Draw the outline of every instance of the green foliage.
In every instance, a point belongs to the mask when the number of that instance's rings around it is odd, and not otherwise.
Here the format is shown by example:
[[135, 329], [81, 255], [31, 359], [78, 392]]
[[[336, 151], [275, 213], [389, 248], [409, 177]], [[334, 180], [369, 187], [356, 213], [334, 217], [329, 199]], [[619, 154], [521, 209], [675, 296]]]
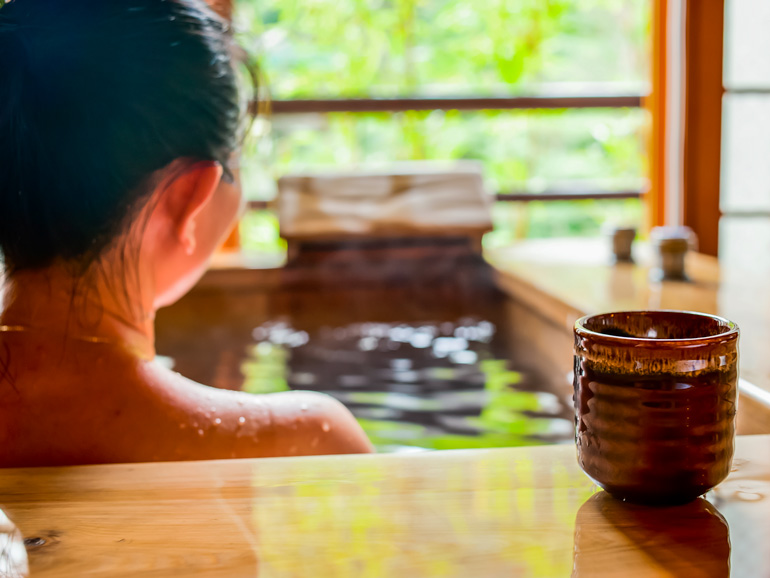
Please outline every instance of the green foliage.
[[269, 211], [248, 211], [243, 216], [240, 223], [240, 233], [241, 245], [246, 252], [265, 253], [283, 253], [286, 249], [286, 242], [280, 238], [278, 230], [278, 221], [275, 215]]
[[[241, 40], [261, 66], [274, 98], [481, 95], [545, 93], [645, 91], [648, 69], [649, 0], [487, 0], [481, 3], [465, 0], [238, 0], [236, 14]], [[286, 173], [314, 168], [383, 165], [400, 160], [429, 159], [435, 160], [476, 159], [484, 163], [485, 177], [492, 191], [537, 191], [575, 186], [590, 189], [640, 188], [645, 184], [646, 164], [643, 136], [648, 117], [642, 110], [587, 110], [448, 112], [439, 111], [368, 114], [340, 114], [275, 117], [257, 122], [244, 153], [243, 184], [249, 199], [267, 199], [275, 196], [274, 178]], [[498, 229], [491, 242], [521, 237], [595, 233], [608, 215], [602, 211], [621, 212], [628, 221], [640, 221], [640, 203], [620, 203], [612, 210], [613, 203], [548, 204], [534, 203], [495, 210]], [[247, 236], [270, 237], [265, 220], [244, 226]]]
[[484, 240], [485, 246], [490, 248], [508, 245], [524, 237], [531, 238], [565, 237], [578, 236], [595, 236], [599, 234], [603, 224], [608, 223], [641, 227], [642, 204], [639, 199], [627, 200], [595, 200], [517, 203], [505, 202], [496, 203], [493, 210], [494, 231], [486, 236]]
[[576, 186], [605, 189], [642, 187], [644, 180], [644, 148], [641, 133], [647, 116], [644, 111], [631, 109], [609, 110], [584, 110], [449, 112], [440, 111], [396, 113], [315, 115], [312, 119], [289, 116], [275, 119], [272, 129], [273, 146], [259, 154], [247, 155], [251, 166], [244, 166], [243, 181], [248, 195], [253, 198], [270, 198], [274, 193], [270, 180], [281, 174], [318, 168], [384, 165], [394, 161], [421, 159], [448, 160], [475, 159], [483, 162], [486, 180], [491, 191], [507, 192], [512, 190], [538, 192], [546, 188]]
[[237, 19], [243, 41], [259, 57], [276, 98], [409, 95], [414, 94], [486, 94], [531, 92], [542, 88], [542, 83], [589, 82], [613, 82], [637, 89], [644, 85], [647, 72], [646, 41], [650, 0], [487, 0], [478, 3], [467, 0], [238, 0]]

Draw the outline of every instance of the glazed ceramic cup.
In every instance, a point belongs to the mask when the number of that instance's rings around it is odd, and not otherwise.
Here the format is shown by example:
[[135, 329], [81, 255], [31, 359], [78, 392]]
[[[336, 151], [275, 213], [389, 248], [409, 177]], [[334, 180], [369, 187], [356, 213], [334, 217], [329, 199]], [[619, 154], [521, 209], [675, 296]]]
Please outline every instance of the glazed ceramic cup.
[[613, 313], [585, 317], [577, 321], [574, 329], [575, 341], [574, 399], [576, 415], [576, 442], [579, 463], [584, 472], [600, 486], [617, 498], [645, 504], [664, 505], [684, 503], [695, 499], [721, 482], [729, 474], [734, 448], [738, 363], [738, 328], [734, 323], [718, 317], [696, 313], [672, 311], [638, 311]]

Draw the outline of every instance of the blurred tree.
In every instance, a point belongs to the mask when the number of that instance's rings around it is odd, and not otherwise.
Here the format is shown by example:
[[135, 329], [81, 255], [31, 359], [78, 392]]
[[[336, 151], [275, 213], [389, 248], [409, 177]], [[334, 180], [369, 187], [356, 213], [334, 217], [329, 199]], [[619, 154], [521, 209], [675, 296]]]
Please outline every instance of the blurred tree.
[[645, 88], [647, 76], [647, 32], [649, 25], [649, 0], [489, 0], [482, 2], [455, 0], [238, 0], [236, 18], [243, 42], [259, 56], [276, 98], [393, 96], [398, 95], [468, 95], [537, 92], [546, 83], [614, 83], [627, 90]]
[[[487, 0], [483, 3], [460, 0], [236, 0], [236, 18], [241, 41], [260, 62], [274, 99], [411, 96], [468, 96], [590, 92], [645, 93], [648, 73], [649, 0]], [[523, 190], [534, 191], [575, 186], [597, 190], [643, 187], [645, 180], [645, 149], [641, 138], [647, 119], [642, 110], [596, 110], [488, 111], [473, 113], [450, 111], [286, 116], [273, 118], [270, 138], [255, 139], [246, 147], [244, 175], [247, 192], [253, 198], [268, 198], [274, 194], [273, 178], [286, 172], [326, 166], [340, 167], [414, 159], [477, 159], [483, 161], [490, 186], [495, 191]], [[535, 224], [525, 228], [531, 234], [596, 232], [605, 203], [586, 213], [592, 203], [566, 204], [560, 206], [512, 208], [500, 213], [520, 219], [552, 211], [558, 226], [548, 228]], [[621, 203], [624, 220], [631, 220], [640, 203]], [[511, 218], [498, 218], [498, 225], [505, 230]], [[266, 123], [257, 123], [255, 131], [264, 136]]]

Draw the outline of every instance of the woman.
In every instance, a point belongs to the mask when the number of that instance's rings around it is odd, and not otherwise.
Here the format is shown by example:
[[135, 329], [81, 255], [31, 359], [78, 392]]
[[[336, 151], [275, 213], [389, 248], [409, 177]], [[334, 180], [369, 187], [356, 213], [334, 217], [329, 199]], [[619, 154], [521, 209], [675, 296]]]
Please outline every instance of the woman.
[[213, 389], [187, 380], [155, 363], [153, 324], [155, 310], [178, 299], [201, 277], [211, 255], [231, 227], [242, 205], [236, 164], [237, 134], [243, 115], [230, 55], [231, 41], [226, 24], [198, 0], [14, 0], [0, 7], [0, 246], [5, 269], [0, 316], [0, 466], [7, 467], [365, 452], [372, 447], [350, 413], [333, 399], [306, 391], [260, 396]]

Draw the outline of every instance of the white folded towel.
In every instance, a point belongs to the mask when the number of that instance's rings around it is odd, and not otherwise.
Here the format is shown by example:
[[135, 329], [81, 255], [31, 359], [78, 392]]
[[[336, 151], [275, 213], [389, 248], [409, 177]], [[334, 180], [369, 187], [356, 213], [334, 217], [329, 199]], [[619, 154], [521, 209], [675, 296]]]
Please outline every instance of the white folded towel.
[[344, 172], [295, 174], [282, 177], [278, 182], [278, 204], [281, 232], [286, 238], [316, 236], [389, 234], [397, 232], [403, 235], [462, 229], [491, 230], [490, 195], [485, 191], [480, 164], [473, 162], [460, 162], [446, 165], [425, 162], [394, 165], [386, 171], [365, 170]]

